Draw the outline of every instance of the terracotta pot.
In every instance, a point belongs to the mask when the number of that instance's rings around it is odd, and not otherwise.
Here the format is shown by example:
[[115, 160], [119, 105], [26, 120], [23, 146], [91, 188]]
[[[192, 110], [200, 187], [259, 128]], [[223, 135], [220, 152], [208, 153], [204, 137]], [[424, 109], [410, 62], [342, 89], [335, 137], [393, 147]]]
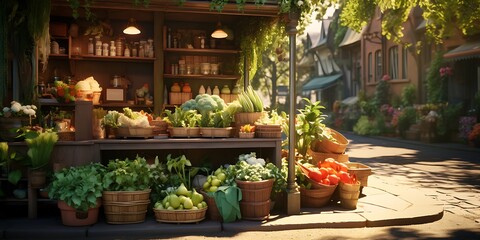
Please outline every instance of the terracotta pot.
[[77, 211], [76, 209], [68, 205], [63, 201], [59, 200], [57, 204], [61, 212], [62, 223], [67, 226], [82, 226], [91, 225], [95, 224], [98, 220], [98, 216], [99, 208], [101, 204], [101, 200], [97, 198], [97, 205], [95, 208], [91, 208], [86, 212]]

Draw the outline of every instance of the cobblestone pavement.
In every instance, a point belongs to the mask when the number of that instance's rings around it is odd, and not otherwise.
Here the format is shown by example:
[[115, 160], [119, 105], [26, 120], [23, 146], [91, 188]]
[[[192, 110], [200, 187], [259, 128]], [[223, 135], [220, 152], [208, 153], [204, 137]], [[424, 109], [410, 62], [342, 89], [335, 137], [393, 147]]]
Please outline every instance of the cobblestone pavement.
[[480, 225], [480, 150], [461, 144], [438, 143], [428, 144], [389, 138], [376, 137], [368, 138], [368, 144], [364, 138], [353, 134], [345, 133], [346, 137], [351, 140], [347, 153], [350, 157], [350, 161], [364, 163], [371, 167], [374, 173], [371, 177], [375, 176], [392, 186], [399, 185], [408, 185], [421, 191], [444, 204], [445, 211], [474, 221]]

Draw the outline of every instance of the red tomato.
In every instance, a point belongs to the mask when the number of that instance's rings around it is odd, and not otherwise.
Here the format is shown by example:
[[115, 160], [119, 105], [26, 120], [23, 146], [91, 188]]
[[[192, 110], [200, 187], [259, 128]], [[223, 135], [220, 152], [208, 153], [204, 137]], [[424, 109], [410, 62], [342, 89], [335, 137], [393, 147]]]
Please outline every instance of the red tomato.
[[341, 170], [338, 174], [341, 182], [345, 183], [349, 183], [351, 180], [349, 173], [342, 171]]
[[348, 172], [348, 168], [347, 165], [346, 165], [343, 163], [338, 163], [338, 164], [340, 168], [340, 170], [338, 171]]
[[335, 169], [331, 168], [327, 168], [329, 174], [332, 175], [337, 175], [337, 171]]
[[324, 178], [320, 172], [318, 171], [313, 170], [309, 172], [308, 176], [313, 180], [317, 182], [321, 182]]
[[328, 169], [323, 167], [321, 168], [319, 168], [319, 171], [323, 174], [321, 175], [327, 176], [328, 174]]
[[331, 185], [337, 185], [340, 179], [340, 178], [335, 175], [329, 175], [328, 178], [329, 180]]
[[330, 180], [327, 178], [326, 178], [322, 180], [321, 183], [326, 185], [330, 185]]

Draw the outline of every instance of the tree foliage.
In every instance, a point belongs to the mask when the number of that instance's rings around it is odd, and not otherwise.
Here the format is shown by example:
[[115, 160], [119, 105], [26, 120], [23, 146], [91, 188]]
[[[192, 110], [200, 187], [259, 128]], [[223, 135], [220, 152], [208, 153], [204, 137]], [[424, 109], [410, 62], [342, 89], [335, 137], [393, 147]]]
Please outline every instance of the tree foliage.
[[402, 25], [407, 19], [412, 8], [417, 6], [421, 8], [423, 12], [423, 18], [427, 20], [426, 29], [426, 34], [437, 43], [441, 43], [444, 38], [452, 35], [458, 29], [464, 36], [472, 36], [480, 33], [480, 0], [444, 0], [440, 1], [434, 0], [398, 0], [394, 1], [390, 0], [336, 0], [332, 1], [325, 1], [323, 2], [332, 6], [336, 4], [343, 9], [341, 15], [341, 23], [359, 32], [371, 19], [374, 16], [377, 6], [382, 15], [382, 25], [383, 33], [387, 38], [398, 42], [402, 36], [403, 27]]

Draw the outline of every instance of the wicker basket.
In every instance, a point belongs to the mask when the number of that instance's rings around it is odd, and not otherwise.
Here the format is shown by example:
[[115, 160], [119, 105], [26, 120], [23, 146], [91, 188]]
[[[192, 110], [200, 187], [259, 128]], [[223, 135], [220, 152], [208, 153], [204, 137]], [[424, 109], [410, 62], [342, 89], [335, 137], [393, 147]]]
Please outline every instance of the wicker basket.
[[315, 141], [314, 146], [314, 150], [317, 152], [331, 153], [342, 154], [344, 153], [347, 147], [348, 143], [349, 143], [347, 138], [345, 137], [340, 133], [332, 129], [328, 129], [331, 131], [332, 135], [336, 140], [336, 142], [325, 139], [320, 141], [319, 140]]
[[57, 132], [59, 142], [60, 141], [75, 141], [75, 131], [64, 131], [60, 132]]
[[333, 187], [326, 187], [322, 189], [310, 189], [300, 188], [301, 200], [301, 205], [302, 207], [306, 207], [317, 208], [322, 207], [328, 204], [335, 190], [336, 185], [333, 185]]
[[122, 137], [129, 138], [127, 137], [142, 138], [148, 138], [153, 137], [153, 127], [119, 127], [117, 130], [117, 135], [118, 137]]
[[154, 209], [155, 217], [157, 221], [157, 222], [176, 223], [194, 223], [202, 221], [205, 217], [208, 207], [205, 208], [197, 210], [160, 210]]
[[141, 223], [145, 221], [146, 211], [142, 211], [144, 212], [130, 212], [126, 213], [122, 212], [105, 212], [105, 214], [106, 222], [110, 224], [124, 224]]
[[248, 139], [254, 138], [255, 134], [255, 132], [239, 132], [239, 138], [243, 138]]
[[328, 158], [332, 158], [338, 162], [345, 163], [349, 162], [349, 156], [346, 154], [325, 153], [321, 152], [316, 152], [309, 148], [307, 150], [307, 154], [311, 156], [312, 158], [312, 164], [316, 165], [318, 162], [322, 162], [326, 159]]
[[183, 127], [169, 127], [168, 130], [170, 137], [188, 137], [186, 138], [195, 137], [199, 137], [201, 136], [200, 132], [200, 128], [198, 127], [185, 128]]
[[354, 174], [357, 178], [357, 179], [360, 183], [362, 187], [367, 186], [368, 186], [368, 176], [372, 174], [372, 172], [371, 168], [363, 164], [354, 162], [347, 162], [349, 163], [344, 163], [346, 164], [348, 168], [348, 172]]
[[105, 203], [105, 201], [116, 202], [127, 202], [144, 201], [149, 200], [151, 189], [147, 189], [149, 190], [139, 191], [103, 191], [103, 193], [102, 198]]
[[151, 189], [140, 191], [103, 191], [103, 201], [104, 211], [107, 223], [112, 224], [124, 224], [137, 223], [144, 222], [150, 200], [149, 200]]
[[200, 130], [202, 137], [213, 138], [217, 137], [222, 138], [227, 138], [231, 137], [232, 129], [233, 129], [232, 127], [222, 128], [205, 128], [201, 127]]
[[280, 125], [271, 125], [257, 124], [256, 123], [255, 128], [256, 137], [261, 138], [281, 138], [282, 134]]
[[148, 207], [148, 204], [151, 202], [148, 200], [140, 200], [142, 201], [121, 202], [105, 202], [103, 206], [104, 206], [105, 213], [106, 212], [129, 212], [127, 213], [134, 212], [143, 212], [147, 211]]
[[342, 182], [340, 182], [339, 187], [339, 192], [340, 204], [343, 208], [350, 209], [356, 209], [358, 200], [360, 193], [360, 182], [357, 182], [357, 184], [345, 184]]

